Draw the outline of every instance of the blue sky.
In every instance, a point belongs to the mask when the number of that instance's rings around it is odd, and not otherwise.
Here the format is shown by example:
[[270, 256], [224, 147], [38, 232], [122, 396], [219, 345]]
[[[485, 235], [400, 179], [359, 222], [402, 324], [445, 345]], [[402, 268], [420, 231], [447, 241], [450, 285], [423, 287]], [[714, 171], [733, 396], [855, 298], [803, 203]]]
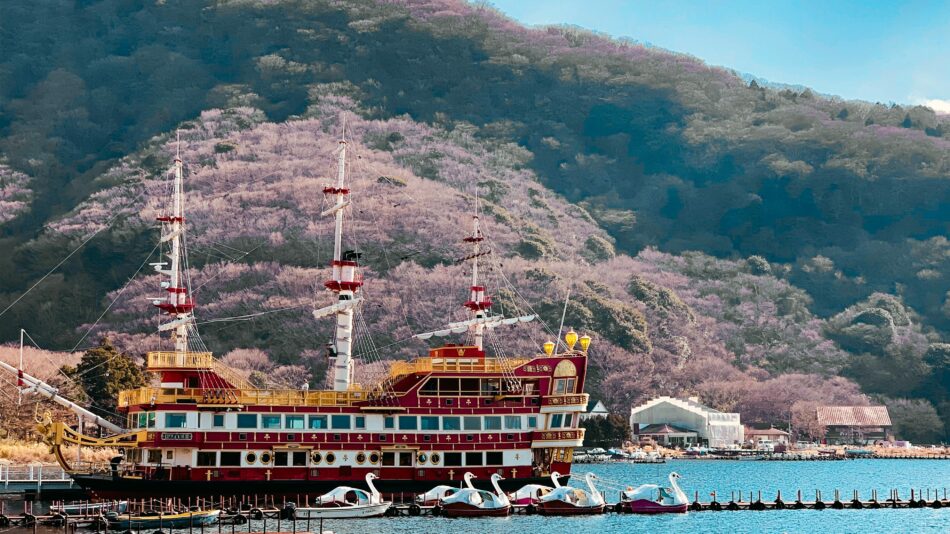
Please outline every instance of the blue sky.
[[906, 104], [925, 103], [944, 112], [950, 112], [950, 0], [863, 1], [841, 0], [740, 0], [724, 1], [680, 0], [490, 0], [493, 5], [515, 19], [529, 25], [569, 23], [618, 37], [624, 36], [703, 59], [710, 64], [723, 66], [775, 82], [806, 85], [820, 92], [847, 98]]

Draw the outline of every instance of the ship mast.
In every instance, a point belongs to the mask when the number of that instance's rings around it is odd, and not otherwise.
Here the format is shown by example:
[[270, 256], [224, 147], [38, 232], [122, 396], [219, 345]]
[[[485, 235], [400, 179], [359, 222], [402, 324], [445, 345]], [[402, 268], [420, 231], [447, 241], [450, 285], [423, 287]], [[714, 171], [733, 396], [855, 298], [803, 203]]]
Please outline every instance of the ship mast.
[[472, 272], [470, 300], [463, 304], [472, 312], [473, 318], [470, 328], [473, 334], [474, 344], [479, 350], [484, 350], [484, 341], [485, 319], [492, 304], [491, 297], [485, 294], [485, 287], [478, 284], [478, 259], [481, 254], [480, 245], [484, 238], [480, 231], [478, 209], [478, 200], [476, 191], [475, 210], [473, 217], [473, 230], [471, 236], [465, 238], [464, 241], [471, 244], [473, 248], [472, 254], [469, 256], [472, 262]]
[[333, 357], [333, 390], [338, 391], [347, 391], [353, 382], [353, 363], [352, 354], [354, 309], [361, 299], [355, 295], [362, 284], [362, 280], [357, 271], [359, 254], [353, 251], [343, 251], [342, 243], [344, 216], [344, 208], [349, 205], [348, 196], [350, 192], [345, 186], [345, 171], [347, 143], [345, 137], [345, 120], [343, 134], [339, 142], [337, 177], [336, 186], [323, 188], [324, 195], [335, 195], [335, 204], [320, 215], [335, 214], [334, 253], [332, 263], [332, 278], [324, 283], [325, 287], [337, 294], [337, 303], [323, 309], [314, 311], [314, 316], [318, 318], [332, 314], [336, 314], [336, 329], [331, 353]]
[[152, 264], [158, 273], [168, 276], [168, 280], [161, 282], [161, 287], [167, 291], [168, 295], [165, 299], [154, 299], [153, 304], [175, 318], [159, 326], [159, 332], [171, 331], [175, 352], [182, 357], [188, 350], [188, 328], [193, 320], [194, 301], [189, 297], [187, 284], [183, 272], [184, 249], [182, 245], [184, 230], [183, 168], [179, 145], [174, 164], [174, 177], [171, 212], [157, 218], [163, 225], [161, 243], [171, 242], [168, 257], [170, 261], [170, 268], [164, 269], [169, 263], [163, 262]]

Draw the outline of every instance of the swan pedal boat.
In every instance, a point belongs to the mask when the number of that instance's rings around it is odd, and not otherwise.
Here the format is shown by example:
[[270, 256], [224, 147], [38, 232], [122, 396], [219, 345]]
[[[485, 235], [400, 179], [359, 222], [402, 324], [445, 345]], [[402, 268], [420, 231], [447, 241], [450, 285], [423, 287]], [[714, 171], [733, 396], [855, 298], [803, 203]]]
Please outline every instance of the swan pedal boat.
[[[453, 486], [443, 485], [439, 485], [422, 494], [415, 496], [415, 503], [422, 507], [430, 507], [438, 505], [440, 501], [453, 495], [462, 489]], [[473, 474], [467, 471], [463, 477], [465, 486], [463, 488], [475, 489], [470, 480], [477, 477]]]
[[392, 502], [382, 500], [382, 496], [375, 487], [372, 481], [377, 478], [375, 474], [369, 472], [366, 476], [366, 481], [369, 491], [347, 486], [340, 486], [317, 498], [317, 506], [296, 508], [295, 513], [296, 519], [365, 518], [382, 516], [391, 508]]
[[537, 505], [542, 497], [561, 487], [559, 480], [563, 475], [554, 470], [550, 475], [554, 487], [537, 484], [529, 484], [508, 495], [511, 504], [515, 506], [520, 506]]
[[598, 478], [592, 473], [588, 473], [585, 478], [588, 488], [583, 489], [566, 486], [558, 487], [540, 498], [537, 505], [539, 513], [543, 515], [592, 515], [604, 513], [606, 505], [602, 495], [594, 486], [593, 481]]
[[654, 484], [646, 484], [623, 492], [620, 504], [624, 512], [642, 514], [686, 513], [689, 505], [688, 498], [678, 485], [677, 480], [682, 477], [674, 472], [669, 475], [670, 488], [662, 488]]
[[[506, 494], [499, 488], [498, 481], [505, 479], [496, 473], [491, 476], [491, 482], [494, 488], [494, 493], [469, 487], [461, 489], [449, 496], [439, 501], [439, 506], [441, 514], [447, 517], [499, 517], [508, 516], [512, 509], [511, 504]], [[467, 481], [476, 477], [469, 473], [465, 474]]]

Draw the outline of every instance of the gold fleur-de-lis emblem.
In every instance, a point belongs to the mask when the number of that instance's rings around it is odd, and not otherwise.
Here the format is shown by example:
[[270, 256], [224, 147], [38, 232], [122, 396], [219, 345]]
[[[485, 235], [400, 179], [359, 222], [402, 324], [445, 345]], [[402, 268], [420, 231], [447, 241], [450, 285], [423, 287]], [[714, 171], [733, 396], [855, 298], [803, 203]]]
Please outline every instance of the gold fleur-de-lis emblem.
[[445, 437], [447, 441], [452, 441], [452, 437], [453, 436], [449, 435]]
[[270, 435], [269, 434], [265, 434], [264, 438], [265, 440], [269, 440], [270, 439]]
[[318, 439], [317, 435], [315, 434], [311, 434], [311, 440], [315, 440], [314, 441]]
[[401, 439], [404, 441], [407, 441], [409, 439], [408, 436], [404, 434]]
[[362, 441], [364, 438], [362, 434], [358, 434], [360, 435], [357, 435], [357, 439], [360, 441]]
[[427, 405], [431, 405], [432, 403], [432, 399], [430, 398], [431, 399], [427, 399], [426, 402]]
[[493, 435], [489, 434], [488, 437], [489, 440], [493, 440]]
[[471, 405], [472, 402], [471, 399], [467, 399], [466, 401], [466, 405]]

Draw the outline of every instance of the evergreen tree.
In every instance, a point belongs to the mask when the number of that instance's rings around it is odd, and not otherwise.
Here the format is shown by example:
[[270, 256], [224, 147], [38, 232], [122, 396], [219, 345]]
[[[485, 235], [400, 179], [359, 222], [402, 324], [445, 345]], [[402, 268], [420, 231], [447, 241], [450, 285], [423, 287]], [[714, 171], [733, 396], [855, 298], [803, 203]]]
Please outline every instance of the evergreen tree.
[[131, 355], [119, 351], [108, 338], [103, 338], [97, 346], [86, 351], [76, 367], [65, 366], [62, 371], [76, 382], [86, 396], [91, 411], [105, 418], [118, 422], [117, 402], [120, 391], [140, 387], [146, 385], [146, 377], [141, 367], [135, 363]]

